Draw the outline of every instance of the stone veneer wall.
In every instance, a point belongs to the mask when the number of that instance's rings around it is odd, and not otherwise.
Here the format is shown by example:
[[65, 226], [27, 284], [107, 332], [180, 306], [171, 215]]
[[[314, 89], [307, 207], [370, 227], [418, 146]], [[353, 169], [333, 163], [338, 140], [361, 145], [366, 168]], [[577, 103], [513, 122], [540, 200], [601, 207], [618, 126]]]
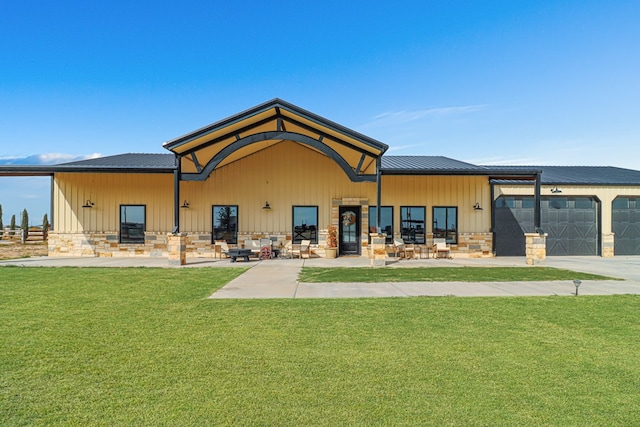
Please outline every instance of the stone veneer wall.
[[603, 233], [602, 240], [603, 238], [602, 245], [602, 257], [607, 258], [614, 257], [615, 253], [615, 233]]
[[[48, 251], [50, 256], [97, 257], [131, 257], [136, 256], [165, 257], [169, 256], [168, 247], [168, 233], [145, 232], [145, 244], [119, 244], [119, 237], [117, 232], [63, 233], [50, 232], [48, 242]], [[211, 233], [203, 232], [201, 233], [186, 233], [186, 256], [196, 258], [211, 258], [215, 256]], [[274, 234], [262, 233], [238, 233], [238, 245], [230, 244], [229, 247], [241, 247], [244, 240], [276, 237], [281, 241], [291, 240], [291, 235], [283, 233]], [[322, 230], [319, 237], [326, 240], [326, 230]]]
[[159, 257], [167, 256], [167, 233], [145, 233], [145, 244], [119, 244], [119, 237], [117, 232], [62, 233], [50, 232], [48, 242], [48, 252], [50, 256], [72, 256], [77, 257], [81, 256], [118, 257], [147, 256]]
[[[48, 242], [49, 256], [124, 257], [142, 256], [155, 257], [168, 257], [168, 233], [145, 232], [145, 244], [120, 244], [118, 232], [64, 233], [50, 232]], [[469, 257], [473, 258], [492, 257], [492, 233], [459, 233], [457, 245], [451, 245], [451, 253], [453, 257]], [[186, 233], [186, 256], [196, 258], [211, 258], [215, 257], [214, 246], [211, 241], [211, 233], [202, 232], [200, 233]], [[241, 247], [245, 239], [255, 239], [274, 237], [283, 242], [293, 239], [290, 234], [282, 233], [238, 233], [238, 245], [230, 244], [229, 247]], [[312, 251], [317, 255], [323, 257], [327, 230], [318, 230], [318, 245], [312, 245]], [[369, 242], [362, 241], [362, 256], [369, 256]], [[432, 233], [427, 233], [427, 245], [433, 245]], [[363, 215], [363, 224], [368, 224], [368, 207]], [[333, 219], [337, 223], [337, 208]]]
[[458, 258], [470, 258], [493, 257], [494, 255], [492, 251], [493, 243], [493, 233], [464, 233], [462, 232], [458, 234], [458, 243], [454, 245], [450, 245], [451, 249], [451, 256]]

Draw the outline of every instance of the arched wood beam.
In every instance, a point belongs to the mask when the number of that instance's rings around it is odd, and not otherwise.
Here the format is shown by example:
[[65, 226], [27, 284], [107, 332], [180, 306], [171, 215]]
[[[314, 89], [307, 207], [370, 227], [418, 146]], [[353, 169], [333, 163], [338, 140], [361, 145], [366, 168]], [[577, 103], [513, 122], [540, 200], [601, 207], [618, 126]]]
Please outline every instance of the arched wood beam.
[[368, 175], [356, 173], [344, 158], [334, 150], [320, 141], [304, 135], [292, 132], [282, 131], [269, 131], [250, 135], [239, 139], [222, 150], [208, 162], [206, 166], [198, 173], [182, 173], [182, 181], [204, 181], [223, 160], [237, 150], [255, 143], [272, 140], [289, 140], [307, 145], [320, 151], [336, 162], [338, 165], [353, 182], [376, 182], [376, 175]]

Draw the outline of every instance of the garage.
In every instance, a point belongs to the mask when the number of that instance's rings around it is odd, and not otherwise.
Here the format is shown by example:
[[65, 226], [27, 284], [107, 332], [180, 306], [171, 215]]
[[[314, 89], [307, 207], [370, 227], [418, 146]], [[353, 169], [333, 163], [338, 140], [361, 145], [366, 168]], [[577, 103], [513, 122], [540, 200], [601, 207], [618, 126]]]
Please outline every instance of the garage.
[[612, 204], [612, 231], [615, 236], [615, 243], [614, 247], [615, 255], [640, 255], [640, 197], [617, 197]]
[[[599, 201], [593, 197], [572, 197], [542, 196], [541, 201], [541, 228], [547, 235], [547, 256], [582, 255], [600, 255], [599, 235]], [[533, 219], [534, 215], [534, 198], [530, 196], [500, 196], [495, 203], [495, 248], [497, 256], [525, 256], [525, 242], [524, 233], [534, 231]]]

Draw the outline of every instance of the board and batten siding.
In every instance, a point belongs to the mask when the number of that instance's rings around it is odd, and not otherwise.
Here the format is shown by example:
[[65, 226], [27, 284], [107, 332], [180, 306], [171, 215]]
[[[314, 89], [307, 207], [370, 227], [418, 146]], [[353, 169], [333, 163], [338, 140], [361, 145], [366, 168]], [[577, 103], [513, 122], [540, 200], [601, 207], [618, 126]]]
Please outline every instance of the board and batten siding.
[[[119, 228], [120, 205], [146, 205], [146, 231], [153, 232], [171, 231], [173, 221], [173, 174], [105, 173], [56, 173], [54, 181], [53, 199], [54, 211], [54, 230], [59, 233], [108, 232], [117, 232]], [[88, 199], [95, 204], [91, 208], [82, 208]]]
[[[180, 231], [191, 233], [210, 233], [212, 228], [212, 205], [237, 205], [239, 210], [239, 231], [245, 233], [291, 234], [293, 205], [318, 206], [318, 227], [326, 230], [331, 220], [331, 206], [334, 199], [367, 199], [370, 206], [377, 203], [377, 187], [375, 182], [352, 182], [333, 160], [304, 145], [289, 141], [283, 141], [215, 170], [205, 181], [184, 181], [180, 183], [180, 204], [187, 200], [189, 209], [180, 209]], [[101, 173], [60, 173], [55, 175], [54, 188], [55, 231], [60, 233], [117, 232], [119, 228], [119, 206], [123, 204], [146, 205], [146, 231], [151, 232], [170, 232], [173, 227], [173, 174]], [[490, 191], [487, 176], [394, 176], [382, 175], [382, 204], [394, 206], [394, 231], [400, 232], [400, 206], [424, 206], [426, 214], [426, 230], [431, 232], [432, 210], [433, 206], [453, 206], [458, 208], [458, 227], [460, 232], [490, 232]], [[88, 198], [95, 203], [94, 208], [81, 208]], [[271, 207], [270, 211], [262, 208], [267, 201]], [[483, 210], [472, 209], [477, 202]], [[368, 224], [362, 224], [365, 231]]]
[[[490, 231], [490, 189], [487, 176], [431, 176], [409, 175], [391, 176], [383, 175], [382, 184], [382, 197], [381, 206], [394, 206], [394, 230], [400, 230], [400, 221], [399, 210], [400, 206], [424, 206], [426, 210], [426, 231], [432, 231], [433, 207], [458, 207], [458, 228], [460, 232], [478, 232], [485, 233]], [[482, 210], [475, 210], [473, 206], [478, 203]]]

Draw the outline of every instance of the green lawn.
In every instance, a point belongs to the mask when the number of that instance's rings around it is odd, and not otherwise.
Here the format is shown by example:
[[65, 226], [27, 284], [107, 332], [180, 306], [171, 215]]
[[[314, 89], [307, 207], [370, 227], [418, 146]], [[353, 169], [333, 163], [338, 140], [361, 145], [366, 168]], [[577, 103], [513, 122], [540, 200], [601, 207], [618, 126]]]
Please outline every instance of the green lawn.
[[270, 300], [209, 300], [205, 298], [243, 269], [135, 269], [11, 268], [0, 268], [0, 425], [245, 425], [286, 426], [321, 425], [552, 425], [563, 426], [608, 425], [637, 425], [640, 415], [640, 296], [501, 298], [425, 298]]
[[450, 281], [475, 282], [526, 281], [569, 280], [577, 279], [584, 280], [616, 280], [608, 277], [548, 267], [439, 267], [417, 268], [334, 268], [304, 267], [299, 277], [301, 282], [400, 282], [433, 281], [437, 282]]

